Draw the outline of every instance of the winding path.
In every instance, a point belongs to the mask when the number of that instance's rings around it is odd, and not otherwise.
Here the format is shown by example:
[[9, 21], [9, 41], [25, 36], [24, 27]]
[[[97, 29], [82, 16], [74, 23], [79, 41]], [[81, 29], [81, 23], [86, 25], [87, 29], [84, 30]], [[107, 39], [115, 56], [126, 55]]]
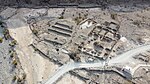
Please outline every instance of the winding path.
[[97, 67], [103, 68], [105, 66], [105, 62], [99, 62], [97, 63], [69, 63], [64, 65], [57, 70], [54, 75], [51, 75], [53, 76], [49, 78], [49, 80], [44, 84], [52, 84], [56, 81], [62, 76], [64, 76], [62, 75], [69, 71], [74, 69], [83, 68], [89, 68], [94, 67], [92, 68]]
[[[68, 63], [59, 68], [56, 72], [56, 73], [49, 77], [49, 78], [45, 84], [52, 84], [58, 80], [61, 76], [64, 76], [62, 75], [69, 71], [72, 70], [80, 68], [89, 68], [93, 67], [98, 68], [104, 68], [105, 64], [106, 64], [105, 61], [101, 61], [97, 63]], [[145, 46], [140, 46], [136, 48], [126, 52], [121, 55], [118, 56], [110, 60], [106, 60], [108, 61], [107, 65], [109, 66], [113, 66], [113, 65], [121, 63], [128, 62], [128, 58], [129, 59], [134, 56], [138, 54], [147, 51], [145, 50], [150, 50], [150, 45], [143, 45]], [[135, 68], [133, 69], [133, 73], [134, 75], [134, 71], [139, 68]]]
[[109, 62], [108, 66], [110, 64], [114, 64], [115, 63], [116, 64], [121, 63], [128, 62], [130, 58], [140, 53], [144, 52], [148, 50], [150, 50], [150, 45], [143, 45], [145, 46], [140, 46], [134, 49], [128, 51], [122, 54], [117, 56], [114, 58], [110, 60], [108, 60]]

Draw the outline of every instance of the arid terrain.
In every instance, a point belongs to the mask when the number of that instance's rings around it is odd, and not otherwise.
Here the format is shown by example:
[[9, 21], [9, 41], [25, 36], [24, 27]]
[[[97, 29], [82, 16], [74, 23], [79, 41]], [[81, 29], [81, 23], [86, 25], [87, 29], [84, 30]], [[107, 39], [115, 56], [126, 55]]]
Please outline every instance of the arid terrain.
[[[75, 5], [81, 1], [78, 1], [74, 4], [59, 3], [57, 6], [56, 3], [49, 3], [56, 1], [50, 0], [51, 1], [43, 0], [45, 2], [33, 0], [29, 1], [23, 0], [24, 1], [17, 0], [13, 0], [9, 2], [9, 0], [4, 1], [0, 0], [0, 19], [0, 84], [150, 84], [150, 40], [150, 2], [145, 0], [137, 1], [133, 0], [125, 0], [118, 2], [108, 0], [104, 1], [93, 0], [93, 2], [89, 0], [82, 1], [80, 5]], [[17, 1], [20, 5], [13, 3]]]

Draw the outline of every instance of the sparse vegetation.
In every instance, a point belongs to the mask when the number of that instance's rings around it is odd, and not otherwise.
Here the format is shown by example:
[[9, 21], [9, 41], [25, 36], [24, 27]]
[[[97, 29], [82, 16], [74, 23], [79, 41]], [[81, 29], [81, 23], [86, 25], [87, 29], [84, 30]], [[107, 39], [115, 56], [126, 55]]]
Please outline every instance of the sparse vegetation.
[[9, 34], [9, 30], [8, 29], [4, 29], [3, 34]]
[[17, 41], [16, 40], [12, 40], [12, 41], [9, 45], [9, 46], [14, 47], [17, 43]]
[[74, 19], [77, 24], [79, 24], [80, 23], [80, 19], [77, 17], [75, 18]]
[[17, 53], [13, 51], [10, 55], [11, 58], [16, 57]]
[[17, 77], [18, 76], [13, 76], [12, 82], [13, 80], [13, 82], [16, 81]]
[[0, 20], [0, 25], [3, 29], [4, 28], [7, 26], [4, 22]]
[[13, 39], [12, 44], [16, 45], [18, 43], [16, 42], [18, 41], [14, 40]]
[[57, 19], [64, 19], [64, 16], [63, 16], [65, 12], [65, 8], [61, 14], [61, 16]]
[[21, 77], [20, 79], [19, 77], [17, 80], [18, 83], [22, 81]]
[[11, 38], [10, 33], [9, 35], [9, 30], [5, 28], [3, 32], [4, 38], [7, 40]]
[[19, 83], [24, 84], [24, 82], [26, 78], [26, 74], [24, 72], [23, 74], [17, 77], [17, 83], [18, 83], [21, 84]]
[[13, 60], [12, 64], [15, 66], [18, 64], [16, 59], [14, 60]]
[[22, 79], [25, 80], [26, 78], [26, 74], [24, 72], [22, 75]]
[[83, 20], [86, 18], [86, 15], [82, 16], [81, 15], [79, 12], [79, 16], [75, 18], [74, 17], [74, 21], [78, 24], [77, 25]]
[[26, 74], [24, 73], [21, 75], [17, 75], [13, 76], [12, 82], [13, 80], [13, 82], [17, 81], [17, 84], [24, 84], [24, 82], [26, 78]]
[[11, 49], [10, 48], [9, 53], [12, 53], [13, 51], [13, 49]]
[[137, 20], [134, 20], [136, 21], [133, 21], [133, 24], [138, 26], [139, 28], [141, 24], [141, 21]]
[[38, 34], [38, 31], [36, 29], [32, 29], [33, 34], [36, 35]]
[[116, 13], [112, 13], [111, 16], [112, 19], [117, 20], [117, 14]]
[[62, 16], [60, 16], [59, 19], [64, 19], [64, 17]]
[[4, 42], [3, 41], [3, 38], [0, 37], [0, 43]]
[[47, 24], [49, 26], [51, 26], [50, 20]]

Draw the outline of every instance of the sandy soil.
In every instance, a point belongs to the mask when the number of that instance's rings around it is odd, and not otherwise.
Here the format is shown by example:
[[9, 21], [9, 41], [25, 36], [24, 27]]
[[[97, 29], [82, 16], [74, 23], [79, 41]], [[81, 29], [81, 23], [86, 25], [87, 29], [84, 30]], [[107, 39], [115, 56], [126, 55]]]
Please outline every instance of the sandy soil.
[[[39, 10], [35, 9], [31, 9], [31, 10], [24, 8], [17, 10], [16, 10], [12, 8], [9, 8], [5, 10], [7, 11], [3, 11], [0, 15], [4, 17], [4, 19], [9, 19], [6, 21], [9, 31], [10, 31], [10, 35], [16, 40], [17, 40], [18, 44], [16, 48], [16, 51], [19, 57], [22, 67], [27, 75], [27, 84], [38, 84], [45, 81], [45, 80], [55, 72], [58, 67], [58, 66], [54, 64], [47, 59], [44, 58], [37, 53], [29, 46], [32, 42], [33, 40], [33, 36], [31, 31], [27, 23], [26, 22], [26, 18], [29, 16], [38, 16], [40, 11], [40, 13], [45, 13], [46, 10], [44, 9]], [[72, 77], [71, 78], [70, 82], [67, 83], [70, 84], [75, 84], [72, 82], [76, 81], [80, 81], [79, 79]], [[50, 12], [48, 12], [48, 16], [49, 16], [53, 17]], [[9, 10], [13, 11], [7, 14], [4, 12], [11, 11]], [[68, 76], [67, 75], [66, 80], [70, 78], [70, 76]], [[81, 82], [80, 84], [82, 84]], [[57, 15], [57, 12], [56, 13]], [[59, 17], [59, 14], [58, 15]], [[75, 81], [72, 81], [73, 80]]]
[[[43, 9], [33, 9], [25, 8], [17, 9], [17, 10], [13, 8], [8, 8], [0, 14], [4, 19], [10, 18], [6, 21], [6, 22], [11, 35], [18, 43], [17, 47], [17, 51], [21, 64], [27, 75], [27, 80], [28, 84], [37, 84], [41, 82], [41, 81], [45, 81], [48, 77], [54, 73], [58, 67], [59, 66], [55, 65], [47, 59], [44, 58], [34, 51], [29, 45], [32, 43], [33, 39], [32, 33], [28, 25], [27, 23], [26, 25], [26, 18], [30, 17], [28, 16], [33, 16], [38, 17], [40, 12], [41, 13], [43, 14], [47, 11], [48, 12], [47, 16], [50, 17], [56, 17], [56, 18], [60, 17], [61, 14], [64, 9], [65, 8], [57, 9], [47, 9], [49, 10]], [[119, 19], [120, 25], [120, 27], [119, 32], [120, 32], [122, 36], [126, 37], [129, 41], [131, 40], [136, 41], [138, 45], [137, 38], [138, 40], [139, 36], [144, 36], [140, 38], [143, 39], [147, 39], [148, 37], [148, 41], [146, 40], [145, 42], [149, 43], [150, 42], [149, 38], [150, 34], [150, 28], [149, 30], [150, 24], [149, 22], [150, 18], [149, 13], [150, 13], [148, 9], [147, 10], [131, 12], [117, 12], [117, 15]], [[69, 8], [71, 9], [66, 9], [64, 16], [64, 18], [72, 17], [74, 18], [80, 15], [79, 14], [79, 13], [83, 16], [87, 14], [88, 14], [88, 18], [92, 17], [95, 20], [99, 19], [98, 20], [99, 24], [100, 23], [105, 20], [111, 21], [110, 13], [108, 10], [102, 11], [102, 10], [98, 8], [85, 9], [81, 9]], [[59, 82], [58, 80], [58, 84], [85, 84], [84, 82], [75, 77], [70, 75], [71, 74], [66, 74]], [[134, 45], [130, 44], [132, 45], [131, 47]], [[142, 29], [142, 33], [141, 31]]]
[[84, 84], [86, 83], [80, 80], [76, 77], [69, 75], [71, 74], [67, 74], [60, 80], [59, 80], [57, 84], [65, 84], [63, 83], [68, 84]]
[[35, 53], [33, 49], [29, 47], [29, 44], [32, 43], [32, 35], [30, 30], [28, 26], [24, 27], [16, 28], [15, 29], [9, 28], [11, 36], [15, 39], [17, 40], [18, 44], [17, 48], [17, 52], [21, 62], [21, 66], [22, 65], [24, 69], [27, 74], [27, 78], [28, 84], [37, 84], [37, 82], [39, 82], [43, 80], [43, 76], [45, 79], [49, 74], [50, 73], [54, 72], [56, 67], [58, 66], [56, 66], [52, 63], [50, 62], [46, 59], [40, 56], [39, 54]]

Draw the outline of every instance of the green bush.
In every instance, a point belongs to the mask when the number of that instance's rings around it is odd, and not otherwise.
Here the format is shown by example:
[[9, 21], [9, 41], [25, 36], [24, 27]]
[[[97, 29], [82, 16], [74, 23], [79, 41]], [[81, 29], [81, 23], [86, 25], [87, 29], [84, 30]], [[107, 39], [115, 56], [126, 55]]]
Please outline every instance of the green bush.
[[35, 29], [32, 30], [32, 31], [34, 35], [37, 35], [38, 33], [39, 32]]
[[12, 41], [9, 45], [9, 46], [14, 47], [17, 43], [17, 41], [16, 40], [12, 40]]
[[18, 64], [17, 61], [18, 60], [15, 60], [11, 63], [16, 66]]
[[16, 45], [18, 43], [16, 42], [18, 41], [14, 40], [13, 39], [12, 44]]
[[13, 80], [14, 82], [17, 78], [17, 76], [13, 76], [12, 82]]
[[4, 42], [3, 41], [3, 38], [0, 37], [0, 43]]
[[64, 17], [62, 16], [60, 16], [59, 19], [64, 19]]
[[10, 55], [11, 58], [15, 57], [17, 54], [17, 53], [13, 51]]
[[9, 30], [8, 29], [4, 29], [3, 33], [4, 35], [9, 34]]
[[3, 34], [6, 40], [11, 38], [10, 33], [9, 35], [9, 30], [8, 29], [4, 29]]

